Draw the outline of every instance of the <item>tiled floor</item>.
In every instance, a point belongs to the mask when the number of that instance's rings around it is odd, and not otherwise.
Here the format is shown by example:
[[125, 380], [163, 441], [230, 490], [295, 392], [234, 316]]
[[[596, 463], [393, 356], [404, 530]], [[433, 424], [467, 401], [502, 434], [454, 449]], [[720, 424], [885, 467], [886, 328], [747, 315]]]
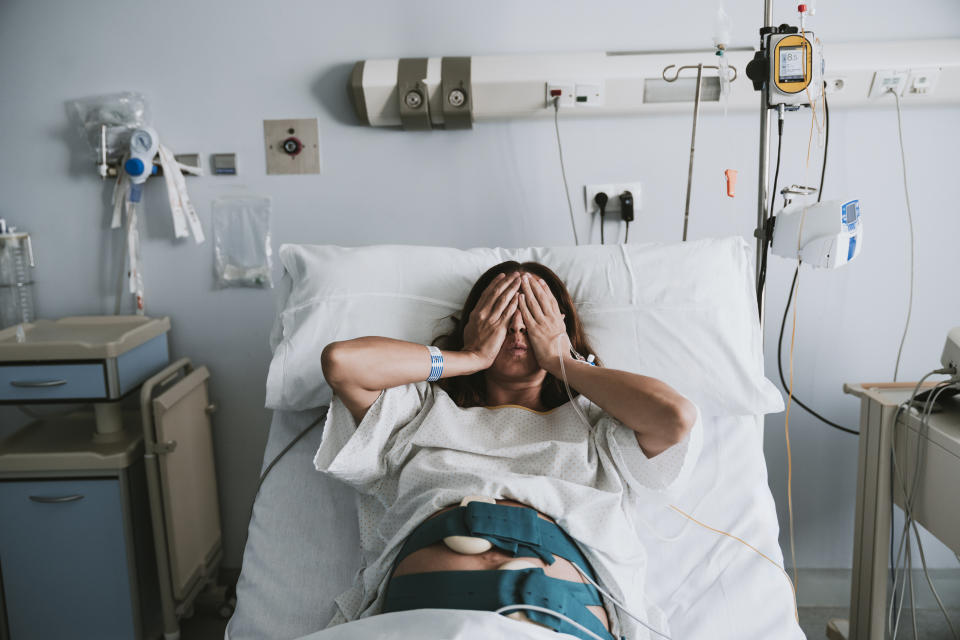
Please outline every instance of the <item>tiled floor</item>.
[[[199, 608], [191, 619], [183, 621], [181, 627], [181, 640], [222, 640], [226, 622], [218, 617], [213, 608]], [[809, 640], [823, 640], [826, 636], [825, 632], [827, 621], [832, 618], [846, 618], [846, 609], [825, 607], [808, 607], [800, 609], [800, 622], [803, 630]], [[918, 630], [918, 638], [925, 640], [950, 640], [952, 636], [940, 611], [924, 609], [917, 612]], [[913, 639], [909, 615], [904, 621], [905, 627], [897, 634], [902, 640]], [[960, 609], [954, 609], [949, 611], [955, 624], [960, 623]]]
[[[799, 609], [801, 627], [809, 640], [822, 640], [827, 637], [825, 631], [828, 620], [835, 618], [847, 618], [847, 609], [843, 608], [819, 607], [803, 607]], [[954, 640], [944, 617], [939, 609], [917, 609], [917, 618], [918, 638], [924, 640]], [[903, 620], [897, 636], [901, 640], [913, 639], [912, 624], [909, 612], [905, 611]], [[947, 609], [955, 626], [960, 622], [960, 609]]]

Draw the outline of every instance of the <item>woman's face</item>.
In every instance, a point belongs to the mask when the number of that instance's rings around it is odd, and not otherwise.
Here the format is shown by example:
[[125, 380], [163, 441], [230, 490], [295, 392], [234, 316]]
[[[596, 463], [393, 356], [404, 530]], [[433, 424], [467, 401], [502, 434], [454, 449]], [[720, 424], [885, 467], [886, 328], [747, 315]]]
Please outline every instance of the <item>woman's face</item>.
[[505, 339], [499, 353], [490, 369], [490, 373], [494, 374], [499, 378], [516, 380], [528, 378], [543, 372], [527, 339], [526, 331], [520, 311], [518, 309], [509, 320]]

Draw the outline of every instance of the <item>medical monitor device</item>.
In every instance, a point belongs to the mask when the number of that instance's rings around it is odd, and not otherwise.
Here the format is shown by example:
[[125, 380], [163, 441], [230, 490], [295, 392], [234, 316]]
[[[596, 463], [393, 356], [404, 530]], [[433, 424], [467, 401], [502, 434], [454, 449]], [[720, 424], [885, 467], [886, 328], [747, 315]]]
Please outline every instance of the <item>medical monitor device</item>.
[[834, 200], [810, 205], [800, 203], [788, 205], [773, 218], [773, 234], [771, 248], [773, 253], [782, 257], [798, 259], [817, 268], [837, 268], [851, 261], [859, 254], [862, 244], [862, 223], [859, 200]]
[[775, 107], [781, 104], [788, 106], [808, 105], [819, 98], [822, 87], [822, 70], [823, 62], [821, 50], [812, 31], [801, 34], [770, 34], [767, 46], [769, 53], [769, 76], [767, 86], [767, 102], [769, 107]]
[[801, 32], [798, 28], [786, 25], [778, 27], [764, 27], [761, 31], [761, 50], [755, 53], [754, 59], [747, 65], [747, 75], [753, 82], [755, 90], [764, 91], [768, 108], [776, 108], [782, 105], [788, 109], [795, 109], [816, 102], [822, 94], [823, 62], [822, 47], [812, 31]]

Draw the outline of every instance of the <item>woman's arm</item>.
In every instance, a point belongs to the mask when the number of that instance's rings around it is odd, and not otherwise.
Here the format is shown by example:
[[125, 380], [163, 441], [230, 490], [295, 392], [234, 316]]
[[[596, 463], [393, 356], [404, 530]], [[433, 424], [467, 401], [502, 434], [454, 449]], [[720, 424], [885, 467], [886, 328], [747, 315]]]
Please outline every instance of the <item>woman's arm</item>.
[[[431, 358], [427, 347], [421, 344], [381, 337], [362, 337], [350, 340], [330, 343], [322, 352], [321, 361], [326, 380], [359, 424], [369, 408], [376, 400], [384, 389], [426, 380], [431, 370]], [[443, 350], [442, 354], [444, 359], [442, 378], [471, 374], [484, 368], [482, 358], [474, 352]]]
[[[382, 337], [364, 337], [328, 344], [322, 352], [321, 363], [326, 380], [359, 424], [368, 410], [384, 389], [426, 380], [431, 370], [430, 353], [424, 345]], [[485, 290], [471, 314], [464, 330], [464, 348], [460, 351], [441, 351], [444, 359], [442, 378], [471, 374], [489, 368], [495, 359], [505, 338], [509, 320], [517, 308], [518, 300], [515, 295], [520, 286], [518, 274], [505, 275], [500, 274]]]
[[[694, 425], [697, 413], [694, 405], [668, 385], [657, 379], [628, 372], [592, 366], [574, 359], [569, 355], [570, 344], [558, 303], [545, 283], [537, 278], [531, 277], [523, 281], [520, 308], [529, 339], [540, 366], [553, 376], [561, 379], [560, 357], [561, 353], [569, 385], [585, 395], [609, 414], [635, 432], [638, 443], [648, 457], [653, 457], [682, 440]], [[558, 354], [558, 338], [561, 342]]]
[[[656, 456], [683, 439], [693, 426], [697, 416], [695, 406], [671, 387], [658, 379], [624, 371], [593, 366], [574, 359], [568, 355], [564, 359], [564, 366], [569, 384], [634, 432], [638, 443], [648, 457]], [[562, 378], [558, 355], [554, 354], [546, 370], [557, 378]]]

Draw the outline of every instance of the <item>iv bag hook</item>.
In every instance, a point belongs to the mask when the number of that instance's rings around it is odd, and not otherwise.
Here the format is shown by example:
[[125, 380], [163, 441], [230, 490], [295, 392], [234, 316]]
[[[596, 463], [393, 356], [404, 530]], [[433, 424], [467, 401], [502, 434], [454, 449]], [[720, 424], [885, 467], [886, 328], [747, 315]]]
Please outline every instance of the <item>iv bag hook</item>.
[[[688, 69], [698, 69], [698, 76], [702, 73], [702, 69], [719, 69], [719, 67], [715, 65], [705, 65], [701, 64], [693, 65], [684, 65], [677, 68], [672, 78], [667, 77], [667, 71], [677, 66], [672, 64], [664, 68], [662, 72], [662, 78], [667, 82], [673, 82], [677, 80], [681, 71]], [[732, 72], [732, 77], [728, 80], [731, 82], [736, 81], [738, 74], [736, 67], [732, 65], [728, 65], [728, 67]]]
[[[667, 82], [673, 82], [677, 80], [681, 71], [688, 69], [697, 69], [692, 131], [685, 208], [682, 241], [686, 241], [687, 239], [693, 168], [695, 151], [695, 143], [701, 96], [702, 75], [704, 69], [720, 69], [715, 65], [705, 65], [701, 63], [694, 65], [685, 65], [676, 69], [673, 78], [667, 78], [667, 71], [677, 66], [672, 64], [664, 68], [662, 72], [662, 78]], [[730, 64], [729, 68], [733, 71], [733, 76], [730, 81], [734, 81], [737, 77], [737, 69]]]

